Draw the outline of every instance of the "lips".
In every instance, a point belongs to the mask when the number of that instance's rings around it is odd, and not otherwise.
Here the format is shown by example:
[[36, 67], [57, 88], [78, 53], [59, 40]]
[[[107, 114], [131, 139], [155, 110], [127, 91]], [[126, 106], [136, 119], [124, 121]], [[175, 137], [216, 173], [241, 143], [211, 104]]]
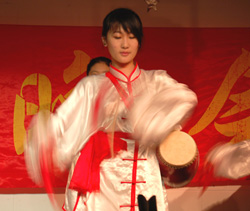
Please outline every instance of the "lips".
[[127, 52], [121, 52], [119, 53], [123, 56], [127, 56], [131, 53]]

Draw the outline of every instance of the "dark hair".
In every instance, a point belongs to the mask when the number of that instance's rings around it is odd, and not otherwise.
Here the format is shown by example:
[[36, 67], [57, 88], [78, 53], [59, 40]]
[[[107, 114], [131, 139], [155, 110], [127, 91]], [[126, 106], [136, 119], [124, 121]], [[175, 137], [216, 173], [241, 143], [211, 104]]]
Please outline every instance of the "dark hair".
[[143, 36], [143, 30], [142, 23], [138, 15], [133, 11], [129, 9], [125, 8], [119, 8], [112, 11], [107, 15], [103, 21], [102, 36], [106, 38], [107, 34], [109, 30], [114, 30], [118, 28], [120, 25], [127, 33], [131, 33], [137, 38], [139, 45], [140, 48]]
[[89, 75], [89, 73], [92, 67], [93, 66], [97, 63], [103, 62], [107, 64], [107, 66], [109, 66], [111, 62], [111, 60], [105, 57], [98, 57], [91, 59], [87, 66], [87, 75]]

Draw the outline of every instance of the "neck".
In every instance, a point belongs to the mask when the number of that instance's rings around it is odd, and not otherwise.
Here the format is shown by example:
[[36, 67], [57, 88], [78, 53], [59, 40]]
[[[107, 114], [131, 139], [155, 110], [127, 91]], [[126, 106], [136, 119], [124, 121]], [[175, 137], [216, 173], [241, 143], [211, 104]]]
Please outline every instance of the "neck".
[[128, 64], [121, 64], [113, 63], [112, 61], [112, 65], [116, 68], [122, 72], [128, 77], [129, 77], [132, 72], [133, 71], [135, 67], [135, 63], [133, 62], [132, 62]]

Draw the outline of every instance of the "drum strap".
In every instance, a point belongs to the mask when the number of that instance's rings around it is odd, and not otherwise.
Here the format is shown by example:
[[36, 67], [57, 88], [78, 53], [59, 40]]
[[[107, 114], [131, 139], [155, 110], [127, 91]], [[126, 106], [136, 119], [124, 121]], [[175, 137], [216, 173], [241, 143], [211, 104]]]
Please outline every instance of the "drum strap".
[[[100, 191], [100, 165], [103, 159], [107, 159], [112, 157], [116, 155], [120, 150], [127, 150], [127, 143], [122, 138], [128, 139], [131, 134], [122, 132], [116, 132], [114, 131], [113, 135], [112, 146], [112, 150], [110, 150], [110, 142], [107, 132], [99, 131], [92, 136], [83, 148], [75, 166], [74, 170], [69, 187], [71, 189], [77, 190], [80, 194], [81, 193], [85, 194], [87, 192]], [[97, 127], [99, 108], [102, 102], [103, 98], [109, 87], [106, 86], [106, 84], [103, 84], [97, 97], [94, 109], [93, 126]], [[110, 74], [107, 74], [112, 82], [115, 86], [123, 100], [126, 106], [129, 106], [128, 95], [125, 91], [120, 85], [114, 76]]]
[[[119, 94], [126, 106], [128, 109], [131, 106], [132, 102], [130, 97], [122, 87], [114, 76], [109, 72], [107, 72], [106, 75], [106, 77], [108, 77], [114, 85], [117, 90]], [[132, 92], [131, 88], [130, 90], [129, 88], [130, 92]], [[128, 93], [131, 95], [132, 97], [132, 93]]]

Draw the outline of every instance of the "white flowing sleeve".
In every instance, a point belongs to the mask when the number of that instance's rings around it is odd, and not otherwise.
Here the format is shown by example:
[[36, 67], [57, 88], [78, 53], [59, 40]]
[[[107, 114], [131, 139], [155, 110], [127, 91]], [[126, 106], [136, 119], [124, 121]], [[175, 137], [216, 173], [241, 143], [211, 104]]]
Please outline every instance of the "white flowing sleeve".
[[217, 146], [209, 152], [207, 158], [206, 162], [211, 163], [214, 169], [214, 176], [217, 177], [221, 177], [231, 179], [237, 179], [246, 176], [250, 175], [250, 140], [246, 140], [233, 144], [229, 144], [229, 143]]
[[135, 139], [139, 140], [142, 144], [148, 146], [153, 145], [157, 145], [166, 138], [167, 135], [174, 130], [180, 129], [182, 124], [189, 118], [197, 103], [197, 99], [196, 94], [192, 91], [185, 85], [177, 82], [169, 76], [167, 75], [166, 71], [162, 70], [158, 70], [148, 74], [149, 80], [146, 79], [146, 85], [147, 89], [141, 93], [141, 94], [136, 100], [131, 110], [129, 118], [134, 129], [134, 135]]
[[69, 166], [77, 152], [84, 146], [89, 138], [94, 133], [95, 129], [92, 123], [95, 98], [98, 92], [96, 81], [93, 77], [88, 77], [88, 79], [85, 78], [80, 81], [73, 90], [71, 94], [59, 108], [53, 114], [48, 111], [41, 111], [32, 119], [30, 127], [28, 131], [25, 146], [25, 159], [28, 172], [34, 182], [41, 185], [41, 176], [39, 159], [41, 155], [41, 151], [44, 150], [49, 152], [52, 148], [52, 157], [54, 165], [59, 169], [64, 170]]

